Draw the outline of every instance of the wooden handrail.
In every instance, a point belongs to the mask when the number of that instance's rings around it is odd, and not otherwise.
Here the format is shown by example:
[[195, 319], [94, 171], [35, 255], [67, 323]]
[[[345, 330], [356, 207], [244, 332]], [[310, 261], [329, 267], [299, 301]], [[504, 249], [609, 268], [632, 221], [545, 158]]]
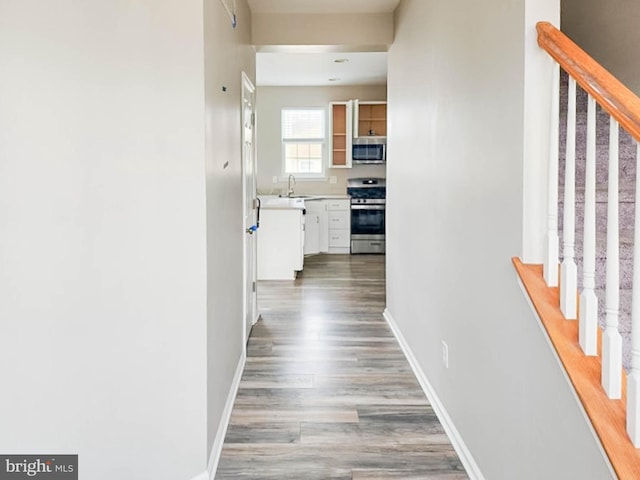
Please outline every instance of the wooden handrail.
[[575, 79], [577, 83], [595, 99], [598, 104], [621, 124], [624, 129], [640, 143], [640, 98], [630, 90], [558, 29], [548, 22], [539, 22], [537, 26], [538, 38], [538, 44], [543, 49], [570, 75]]

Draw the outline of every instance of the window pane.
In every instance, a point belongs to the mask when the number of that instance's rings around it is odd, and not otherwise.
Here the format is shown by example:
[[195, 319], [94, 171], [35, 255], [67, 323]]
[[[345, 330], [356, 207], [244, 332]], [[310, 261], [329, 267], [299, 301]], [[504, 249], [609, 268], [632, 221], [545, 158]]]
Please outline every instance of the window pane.
[[322, 151], [323, 147], [322, 143], [285, 143], [285, 167], [286, 173], [301, 173], [322, 174]]
[[282, 110], [282, 138], [287, 140], [304, 139], [324, 139], [325, 135], [325, 112], [321, 109], [313, 109], [305, 110], [301, 109], [289, 110]]

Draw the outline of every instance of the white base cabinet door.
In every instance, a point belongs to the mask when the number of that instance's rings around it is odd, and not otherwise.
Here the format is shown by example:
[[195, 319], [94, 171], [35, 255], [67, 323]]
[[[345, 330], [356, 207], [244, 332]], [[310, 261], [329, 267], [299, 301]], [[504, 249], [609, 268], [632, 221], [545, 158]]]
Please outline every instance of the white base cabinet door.
[[304, 255], [311, 255], [320, 253], [320, 231], [319, 216], [317, 213], [311, 212], [307, 208], [307, 213], [305, 217], [305, 232]]
[[305, 236], [304, 255], [310, 255], [328, 252], [328, 233], [326, 223], [326, 205], [324, 201], [320, 200], [314, 200], [310, 201], [305, 201], [305, 208], [306, 212], [305, 219]]

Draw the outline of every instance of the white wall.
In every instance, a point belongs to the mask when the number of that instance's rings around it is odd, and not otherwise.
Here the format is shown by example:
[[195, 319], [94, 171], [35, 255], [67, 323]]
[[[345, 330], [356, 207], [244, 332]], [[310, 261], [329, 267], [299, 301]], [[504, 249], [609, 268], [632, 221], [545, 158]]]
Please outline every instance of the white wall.
[[[389, 52], [388, 104], [390, 125], [389, 136], [387, 219], [387, 306], [486, 479], [609, 479], [612, 475], [541, 329], [519, 289], [510, 258], [522, 254], [523, 183], [525, 151], [525, 112], [530, 116], [532, 105], [525, 106], [528, 50], [531, 14], [524, 1], [489, 1], [403, 0], [396, 14], [396, 39]], [[442, 367], [441, 341], [449, 345], [449, 369]]]
[[4, 453], [79, 453], [81, 477], [94, 480], [188, 479], [206, 468], [206, 278], [204, 136], [203, 12], [201, 0], [78, 1], [3, 0], [0, 4], [0, 282], [0, 451]]
[[207, 270], [208, 328], [207, 332], [208, 368], [208, 450], [212, 447], [235, 371], [241, 356], [243, 341], [243, 302], [242, 295], [243, 251], [242, 196], [240, 118], [241, 92], [241, 71], [245, 72], [255, 82], [255, 51], [250, 45], [251, 22], [246, 0], [237, 1], [237, 28], [233, 29], [220, 0], [205, 0], [206, 156], [207, 212]]
[[638, 45], [640, 41], [640, 3], [636, 0], [610, 0], [605, 2], [597, 0], [562, 0], [562, 30], [576, 43], [638, 95], [640, 95], [640, 59], [638, 55]]
[[[287, 181], [273, 183], [273, 175], [282, 179], [281, 109], [287, 107], [327, 107], [327, 112], [330, 101], [345, 101], [355, 99], [366, 101], [377, 101], [386, 100], [386, 86], [344, 86], [340, 87], [257, 87], [258, 106], [257, 123], [258, 187], [260, 193], [279, 194], [287, 194]], [[325, 194], [346, 195], [347, 178], [374, 176], [383, 178], [386, 174], [384, 165], [359, 165], [349, 169], [332, 168], [327, 170], [327, 176], [337, 176], [337, 184], [331, 184], [327, 181], [298, 181], [294, 188], [296, 194]]]
[[255, 13], [253, 17], [253, 27], [252, 40], [255, 45], [343, 45], [377, 47], [389, 45], [393, 40], [393, 17], [392, 13], [366, 14], [307, 14]]

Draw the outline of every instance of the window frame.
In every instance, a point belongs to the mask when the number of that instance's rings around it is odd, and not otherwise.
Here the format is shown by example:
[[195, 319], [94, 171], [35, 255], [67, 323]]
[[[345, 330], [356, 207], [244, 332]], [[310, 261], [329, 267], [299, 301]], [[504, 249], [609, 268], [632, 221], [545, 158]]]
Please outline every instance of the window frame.
[[[326, 107], [320, 106], [296, 106], [292, 107], [282, 107], [280, 110], [281, 173], [281, 178], [286, 178], [291, 174], [297, 179], [321, 180], [326, 179], [327, 169], [327, 157], [328, 153], [327, 138], [328, 124], [327, 126], [328, 117]], [[322, 112], [323, 124], [323, 138], [318, 138], [286, 139], [284, 136], [284, 121], [285, 111], [318, 111]], [[321, 171], [317, 173], [307, 172], [287, 172], [286, 149], [286, 144], [320, 144], [321, 148]]]

